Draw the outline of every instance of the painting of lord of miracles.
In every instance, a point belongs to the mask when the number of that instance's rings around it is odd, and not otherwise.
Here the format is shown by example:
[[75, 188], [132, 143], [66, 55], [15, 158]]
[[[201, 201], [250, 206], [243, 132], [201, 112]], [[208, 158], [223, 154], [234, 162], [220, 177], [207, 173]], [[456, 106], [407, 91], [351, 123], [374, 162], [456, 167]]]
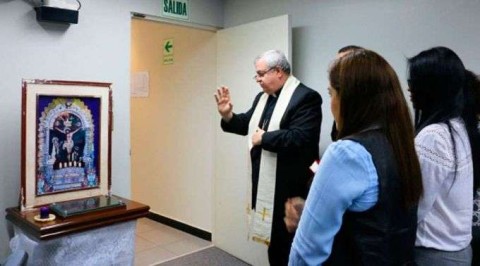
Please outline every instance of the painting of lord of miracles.
[[37, 112], [38, 124], [36, 187], [36, 195], [38, 196], [69, 191], [88, 189], [98, 187], [100, 183], [99, 172], [99, 137], [100, 109], [101, 99], [93, 97], [69, 97], [45, 96], [39, 95]]

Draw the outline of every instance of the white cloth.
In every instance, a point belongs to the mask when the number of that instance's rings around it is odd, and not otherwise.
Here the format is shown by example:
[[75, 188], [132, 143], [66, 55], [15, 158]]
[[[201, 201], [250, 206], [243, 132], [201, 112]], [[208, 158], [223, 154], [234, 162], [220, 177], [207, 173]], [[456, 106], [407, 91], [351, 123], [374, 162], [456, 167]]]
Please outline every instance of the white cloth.
[[[257, 242], [263, 243], [267, 245], [270, 243], [273, 214], [276, 175], [277, 161], [277, 154], [262, 149], [261, 155], [259, 176], [256, 203], [256, 208], [250, 212], [250, 207], [247, 203], [247, 212], [249, 216], [250, 229], [249, 230], [249, 238]], [[294, 76], [290, 75], [283, 87], [274, 109], [267, 131], [274, 131], [279, 129], [281, 120], [291, 98], [293, 93], [300, 83]], [[252, 140], [252, 136], [257, 128], [268, 98], [268, 94], [264, 93], [260, 98], [250, 120], [249, 125], [248, 146], [249, 150], [253, 147]], [[250, 186], [248, 195], [251, 195], [251, 182], [249, 182]], [[248, 168], [251, 170], [251, 166]]]
[[455, 175], [455, 162], [454, 149], [448, 127], [445, 123], [430, 125], [421, 130], [414, 140], [421, 167], [424, 191], [423, 196], [419, 201], [417, 235], [415, 245], [445, 251], [458, 251], [464, 249], [470, 244], [473, 209], [473, 169], [470, 145], [466, 129], [462, 120], [457, 118], [450, 121], [455, 142], [457, 170]]
[[10, 247], [13, 253], [17, 250], [25, 250], [28, 254], [28, 258], [27, 265], [76, 265], [80, 266], [91, 265], [133, 265], [134, 261], [135, 237], [135, 231], [136, 221], [131, 221], [82, 232], [71, 234], [64, 236], [47, 240], [40, 240], [32, 238], [14, 225], [15, 236], [10, 241]]

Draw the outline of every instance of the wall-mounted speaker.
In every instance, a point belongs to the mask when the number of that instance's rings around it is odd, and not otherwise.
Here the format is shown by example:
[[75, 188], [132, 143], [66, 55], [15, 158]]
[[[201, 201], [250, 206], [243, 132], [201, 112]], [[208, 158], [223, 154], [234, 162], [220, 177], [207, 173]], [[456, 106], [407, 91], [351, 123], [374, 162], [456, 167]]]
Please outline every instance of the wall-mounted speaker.
[[77, 10], [64, 9], [52, 7], [44, 6], [40, 6], [42, 7], [35, 7], [37, 21], [48, 22], [65, 23], [76, 24], [78, 23], [78, 19], [79, 11]]

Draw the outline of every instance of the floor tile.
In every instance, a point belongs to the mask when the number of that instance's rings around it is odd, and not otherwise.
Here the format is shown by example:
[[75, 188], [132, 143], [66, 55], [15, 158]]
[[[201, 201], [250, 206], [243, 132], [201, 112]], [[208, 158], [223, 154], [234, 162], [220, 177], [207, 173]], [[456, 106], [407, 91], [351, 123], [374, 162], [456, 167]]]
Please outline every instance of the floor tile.
[[163, 245], [172, 243], [187, 237], [186, 235], [187, 234], [180, 231], [171, 229], [172, 230], [152, 230], [144, 232], [137, 233], [137, 235], [151, 242], [155, 243], [155, 245]]
[[143, 266], [152, 265], [169, 260], [173, 258], [181, 256], [212, 246], [212, 242], [200, 238], [147, 218], [138, 219], [136, 231], [135, 248], [135, 266]]
[[142, 237], [138, 235], [136, 235], [135, 244], [135, 252], [139, 252], [145, 250], [150, 249], [156, 246], [156, 244], [155, 243], [145, 239]]
[[196, 238], [197, 239], [191, 238], [187, 238], [167, 245], [162, 246], [162, 247], [171, 252], [177, 255], [181, 255], [193, 252], [195, 251], [212, 245], [212, 243], [211, 242]]
[[147, 218], [140, 218], [142, 219], [138, 219], [137, 223], [136, 232], [139, 233], [148, 231], [153, 230], [159, 228], [154, 224], [160, 224]]

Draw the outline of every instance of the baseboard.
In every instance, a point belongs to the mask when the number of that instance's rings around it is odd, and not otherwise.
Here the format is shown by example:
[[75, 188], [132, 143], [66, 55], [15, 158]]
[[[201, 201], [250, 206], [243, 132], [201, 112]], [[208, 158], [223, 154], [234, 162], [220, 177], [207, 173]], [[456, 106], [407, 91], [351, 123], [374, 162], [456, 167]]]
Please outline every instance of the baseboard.
[[155, 213], [149, 212], [148, 216], [146, 217], [150, 219], [156, 221], [174, 228], [185, 232], [190, 234], [208, 241], [211, 241], [212, 239], [211, 233], [194, 227], [183, 223], [163, 216]]

